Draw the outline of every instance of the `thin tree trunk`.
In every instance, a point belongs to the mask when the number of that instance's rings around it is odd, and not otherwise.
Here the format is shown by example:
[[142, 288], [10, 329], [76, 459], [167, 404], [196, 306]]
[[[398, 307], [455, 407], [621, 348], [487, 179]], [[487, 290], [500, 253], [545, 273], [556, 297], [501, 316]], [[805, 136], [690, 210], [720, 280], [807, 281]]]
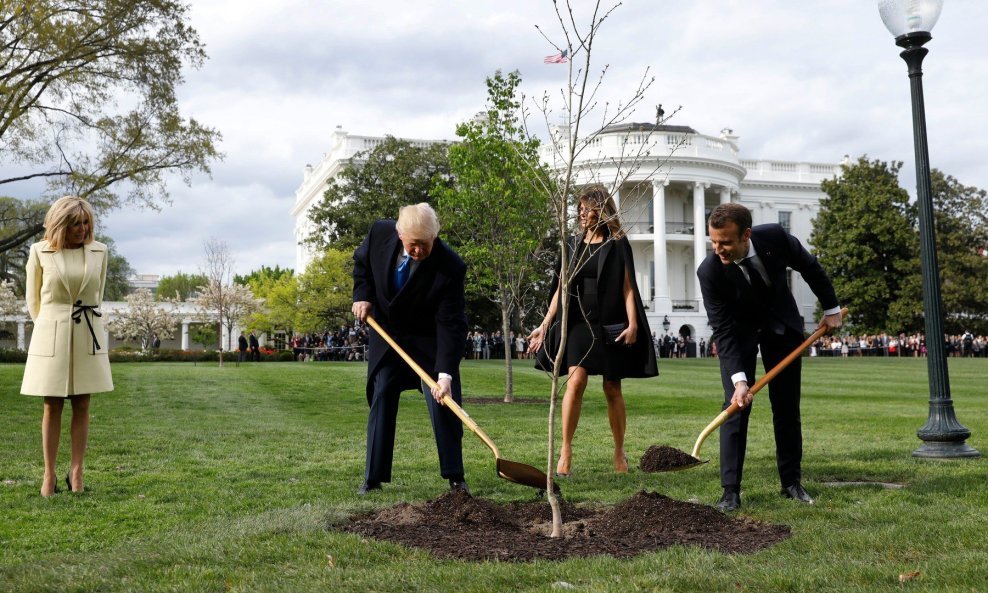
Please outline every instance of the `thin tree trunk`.
[[502, 342], [504, 346], [503, 350], [505, 366], [505, 387], [504, 402], [509, 403], [513, 402], [513, 381], [512, 356], [513, 344], [508, 342], [509, 337], [511, 306], [508, 304], [506, 299], [502, 299], [501, 309], [502, 317]]

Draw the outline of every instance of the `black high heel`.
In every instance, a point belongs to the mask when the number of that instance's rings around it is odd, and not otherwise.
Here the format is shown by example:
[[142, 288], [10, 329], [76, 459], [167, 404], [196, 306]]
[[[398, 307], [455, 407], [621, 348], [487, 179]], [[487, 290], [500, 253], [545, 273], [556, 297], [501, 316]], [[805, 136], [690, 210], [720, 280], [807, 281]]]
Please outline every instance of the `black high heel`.
[[66, 476], [66, 482], [68, 489], [69, 493], [73, 491], [70, 479], [70, 471]]

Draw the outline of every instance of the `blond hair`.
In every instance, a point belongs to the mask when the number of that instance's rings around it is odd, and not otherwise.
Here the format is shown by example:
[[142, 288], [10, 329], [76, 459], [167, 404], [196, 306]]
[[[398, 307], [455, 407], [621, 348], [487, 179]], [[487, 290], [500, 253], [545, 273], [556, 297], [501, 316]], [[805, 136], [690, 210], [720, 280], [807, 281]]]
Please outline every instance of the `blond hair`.
[[405, 206], [400, 209], [396, 227], [399, 234], [408, 239], [415, 239], [430, 240], [437, 237], [440, 229], [438, 218], [435, 211], [427, 202]]
[[92, 208], [83, 198], [75, 196], [65, 196], [55, 201], [46, 214], [43, 225], [45, 229], [44, 238], [54, 250], [59, 250], [65, 247], [68, 228], [75, 224], [88, 221], [90, 224], [83, 244], [88, 244], [94, 241], [94, 216]]

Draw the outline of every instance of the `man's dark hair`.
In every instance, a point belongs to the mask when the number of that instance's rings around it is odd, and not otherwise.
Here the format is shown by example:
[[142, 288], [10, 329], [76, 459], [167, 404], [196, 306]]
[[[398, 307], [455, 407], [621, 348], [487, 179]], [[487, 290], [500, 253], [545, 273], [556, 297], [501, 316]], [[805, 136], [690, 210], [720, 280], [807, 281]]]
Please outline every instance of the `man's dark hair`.
[[723, 229], [728, 223], [733, 222], [738, 226], [740, 235], [752, 227], [752, 216], [750, 211], [744, 206], [738, 203], [732, 202], [717, 205], [717, 207], [711, 212], [708, 221], [709, 226], [716, 229]]

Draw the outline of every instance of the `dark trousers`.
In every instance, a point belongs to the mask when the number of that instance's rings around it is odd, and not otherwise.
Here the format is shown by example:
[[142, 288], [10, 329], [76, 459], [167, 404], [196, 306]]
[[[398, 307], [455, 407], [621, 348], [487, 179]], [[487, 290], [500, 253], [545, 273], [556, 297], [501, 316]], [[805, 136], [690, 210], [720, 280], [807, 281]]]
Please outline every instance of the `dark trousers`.
[[[801, 378], [801, 358], [797, 358], [768, 385], [776, 447], [776, 461], [782, 486], [789, 486], [801, 480], [802, 439], [800, 413]], [[759, 391], [752, 404], [727, 420], [720, 429], [720, 462], [721, 480], [723, 488], [741, 488], [749, 419], [753, 405], [762, 398], [764, 391]], [[761, 333], [759, 339], [764, 370], [770, 370], [802, 342], [803, 336], [788, 328], [782, 336], [766, 330]], [[722, 381], [725, 392], [724, 410], [730, 405], [734, 389], [729, 372], [721, 368]], [[744, 370], [749, 380], [749, 388], [754, 384], [757, 352], [751, 352], [744, 361]]]
[[[407, 385], [407, 373], [411, 371], [398, 365], [404, 362], [391, 364], [386, 361], [369, 380], [373, 381], [373, 391], [367, 428], [365, 479], [372, 482], [391, 482], [391, 477], [397, 414], [402, 384]], [[422, 388], [427, 405], [437, 446], [441, 476], [445, 479], [461, 479], [464, 475], [462, 456], [462, 445], [463, 427], [461, 421], [449, 409], [435, 401], [427, 385], [423, 384]], [[460, 378], [454, 374], [452, 386], [452, 398], [459, 404], [461, 400]]]

